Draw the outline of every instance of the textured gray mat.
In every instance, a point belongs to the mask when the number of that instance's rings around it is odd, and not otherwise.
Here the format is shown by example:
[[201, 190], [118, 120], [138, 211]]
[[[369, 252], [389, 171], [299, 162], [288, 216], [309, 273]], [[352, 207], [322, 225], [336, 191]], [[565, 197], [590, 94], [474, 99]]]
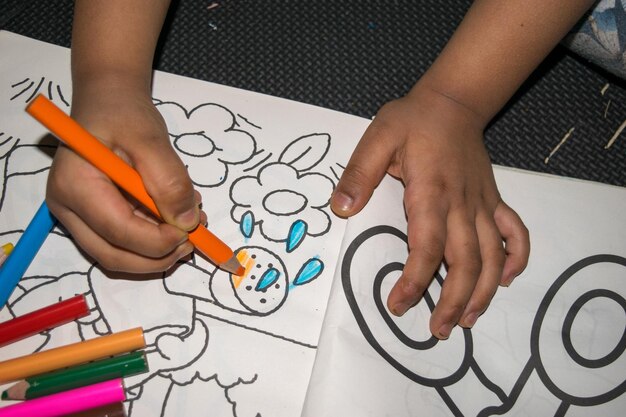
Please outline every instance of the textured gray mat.
[[[390, 2], [346, 0], [342, 1], [300, 1], [182, 0], [173, 6], [164, 30], [155, 67], [165, 71], [291, 99], [370, 118], [385, 101], [403, 95], [429, 66], [469, 7], [471, 1], [401, 0]], [[626, 186], [626, 132], [608, 150], [604, 147], [626, 118], [626, 89], [623, 82], [601, 72], [557, 47], [487, 130], [486, 141], [493, 162], [497, 164]], [[69, 47], [71, 36], [72, 2], [68, 0], [0, 0], [0, 28], [52, 43]], [[572, 127], [573, 133], [546, 164], [544, 160]], [[602, 95], [601, 90], [608, 82], [609, 88]]]

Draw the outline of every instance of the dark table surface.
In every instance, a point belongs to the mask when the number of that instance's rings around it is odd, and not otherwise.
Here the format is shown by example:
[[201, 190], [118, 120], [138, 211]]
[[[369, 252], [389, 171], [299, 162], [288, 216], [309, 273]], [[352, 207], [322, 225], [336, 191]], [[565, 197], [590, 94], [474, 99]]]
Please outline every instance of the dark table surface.
[[[362, 1], [353, 0], [335, 1], [314, 0], [306, 1], [183, 0], [173, 3], [163, 31], [154, 67], [159, 70], [295, 100], [369, 118], [387, 101], [405, 94], [436, 57], [472, 2], [466, 0], [452, 1], [430, 0]], [[486, 131], [485, 139], [490, 156], [495, 164], [625, 186], [626, 182], [626, 130], [608, 150], [605, 146], [626, 118], [626, 84], [558, 46], [522, 87]], [[62, 46], [70, 46], [73, 3], [69, 0], [0, 0], [0, 28]], [[546, 164], [545, 159], [571, 128], [573, 133]]]

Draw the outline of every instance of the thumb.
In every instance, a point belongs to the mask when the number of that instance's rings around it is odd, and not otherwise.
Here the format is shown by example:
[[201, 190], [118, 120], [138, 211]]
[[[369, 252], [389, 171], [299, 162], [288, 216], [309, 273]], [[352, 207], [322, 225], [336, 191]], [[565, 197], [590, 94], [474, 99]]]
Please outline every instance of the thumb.
[[392, 146], [393, 141], [386, 137], [385, 129], [380, 128], [380, 124], [375, 120], [369, 126], [354, 151], [333, 193], [331, 200], [331, 208], [338, 216], [349, 217], [359, 212], [369, 200], [374, 190], [384, 176], [396, 147]]
[[164, 221], [186, 231], [191, 231], [198, 225], [200, 218], [200, 210], [196, 202], [193, 185], [186, 168], [166, 137], [156, 139], [138, 149], [134, 149], [134, 155], [130, 155], [136, 168], [139, 172], [146, 187], [148, 193], [154, 201]]

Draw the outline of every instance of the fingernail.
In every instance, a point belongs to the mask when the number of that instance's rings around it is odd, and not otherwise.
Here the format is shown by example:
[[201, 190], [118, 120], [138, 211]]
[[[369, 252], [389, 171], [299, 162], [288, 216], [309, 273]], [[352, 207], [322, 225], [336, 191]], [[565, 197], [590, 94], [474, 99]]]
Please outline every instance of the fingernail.
[[453, 326], [451, 323], [446, 323], [439, 328], [438, 333], [439, 338], [443, 339], [447, 339], [449, 336], [452, 330]]
[[342, 212], [348, 212], [352, 208], [354, 201], [352, 197], [342, 192], [337, 192], [333, 197], [335, 207], [339, 209]]
[[190, 243], [188, 244], [184, 244], [178, 247], [177, 252], [177, 258], [180, 259], [185, 257], [192, 253], [194, 248], [192, 244]]
[[465, 317], [463, 321], [463, 327], [470, 328], [472, 328], [476, 322], [478, 317], [478, 315], [476, 312], [472, 312], [465, 316]]
[[408, 303], [403, 303], [402, 302], [395, 304], [392, 308], [392, 313], [397, 316], [399, 317], [405, 314], [407, 310], [408, 310], [410, 306]]
[[512, 283], [515, 277], [514, 275], [508, 274], [501, 279], [501, 285], [506, 286], [504, 287], [509, 287]]
[[191, 209], [177, 216], [176, 219], [177, 224], [184, 230], [192, 229], [198, 222], [197, 217], [197, 209]]

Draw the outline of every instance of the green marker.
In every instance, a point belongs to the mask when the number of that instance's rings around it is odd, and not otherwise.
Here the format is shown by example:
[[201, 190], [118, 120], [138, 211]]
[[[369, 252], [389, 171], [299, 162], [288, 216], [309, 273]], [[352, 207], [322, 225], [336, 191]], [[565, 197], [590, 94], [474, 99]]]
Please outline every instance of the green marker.
[[27, 400], [101, 382], [117, 378], [121, 378], [141, 373], [146, 372], [148, 367], [145, 355], [142, 351], [138, 351], [123, 355], [92, 362], [77, 366], [64, 369], [41, 375], [28, 378], [13, 385], [2, 393], [1, 400]]

